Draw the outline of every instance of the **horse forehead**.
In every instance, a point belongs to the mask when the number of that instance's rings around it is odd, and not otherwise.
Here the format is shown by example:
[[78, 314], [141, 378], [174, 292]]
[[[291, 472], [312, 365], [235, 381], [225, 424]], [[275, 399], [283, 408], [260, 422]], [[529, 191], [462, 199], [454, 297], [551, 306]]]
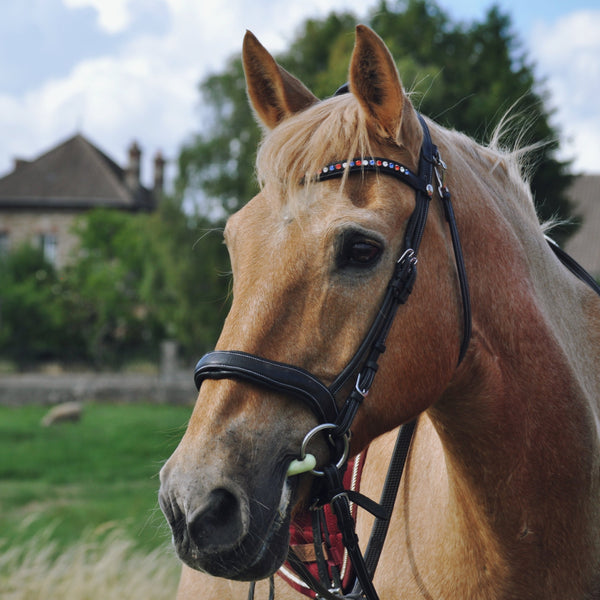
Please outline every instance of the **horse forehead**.
[[263, 191], [240, 210], [229, 218], [225, 230], [225, 239], [231, 251], [243, 251], [249, 247], [258, 244], [265, 248], [272, 245], [284, 250], [286, 244], [306, 242], [314, 236], [321, 236], [324, 230], [340, 211], [340, 207], [315, 202], [310, 204], [300, 202], [290, 203], [280, 193]]
[[[226, 238], [238, 235], [244, 239], [257, 239], [268, 238], [280, 242], [289, 237], [295, 226], [299, 227], [304, 237], [308, 238], [312, 235], [322, 236], [326, 232], [346, 222], [354, 222], [382, 230], [403, 212], [402, 204], [406, 204], [405, 209], [410, 209], [414, 192], [393, 179], [371, 174], [368, 178], [352, 177], [342, 183], [339, 179], [327, 182], [314, 182], [308, 185], [300, 185], [294, 190], [272, 186], [264, 189], [244, 207], [230, 218], [226, 228]], [[403, 195], [408, 202], [403, 202]]]

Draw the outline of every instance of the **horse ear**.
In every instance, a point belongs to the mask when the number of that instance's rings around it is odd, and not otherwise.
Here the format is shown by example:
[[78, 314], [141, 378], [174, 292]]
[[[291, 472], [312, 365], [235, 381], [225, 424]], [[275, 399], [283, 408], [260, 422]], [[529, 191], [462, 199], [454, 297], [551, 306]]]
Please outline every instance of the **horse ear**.
[[357, 98], [367, 114], [374, 118], [379, 126], [387, 136], [399, 142], [400, 132], [405, 105], [411, 105], [404, 93], [398, 72], [392, 56], [382, 39], [371, 29], [363, 25], [357, 25], [356, 30], [356, 41], [351, 60], [349, 78], [350, 90]]
[[269, 53], [251, 32], [247, 30], [243, 45], [243, 63], [248, 93], [252, 106], [258, 117], [267, 128], [272, 129], [285, 118], [302, 110], [319, 101], [300, 81], [278, 65]]

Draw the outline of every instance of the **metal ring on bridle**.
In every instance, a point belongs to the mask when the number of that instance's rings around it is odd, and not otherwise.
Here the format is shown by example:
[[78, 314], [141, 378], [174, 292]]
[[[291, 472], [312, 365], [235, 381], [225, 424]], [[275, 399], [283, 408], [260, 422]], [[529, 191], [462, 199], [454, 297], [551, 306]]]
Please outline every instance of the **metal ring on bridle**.
[[[302, 443], [300, 453], [300, 458], [304, 459], [306, 455], [306, 450], [309, 442], [316, 434], [327, 429], [337, 429], [336, 425], [332, 423], [326, 423], [317, 426], [307, 433]], [[338, 469], [342, 467], [348, 458], [350, 445], [350, 431], [343, 435], [344, 443], [344, 448], [341, 456], [336, 465]], [[324, 472], [313, 468], [310, 473], [316, 476], [323, 476]]]

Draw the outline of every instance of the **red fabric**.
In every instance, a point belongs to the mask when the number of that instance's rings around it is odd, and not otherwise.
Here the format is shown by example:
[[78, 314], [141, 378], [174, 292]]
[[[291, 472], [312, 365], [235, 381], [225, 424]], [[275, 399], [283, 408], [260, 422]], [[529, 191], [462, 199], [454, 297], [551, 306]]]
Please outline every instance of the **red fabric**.
[[[344, 591], [353, 581], [353, 570], [342, 542], [342, 535], [337, 526], [337, 520], [328, 505], [323, 508], [331, 545], [327, 562], [331, 574], [331, 566], [336, 566], [340, 575]], [[307, 510], [301, 513], [297, 514], [290, 526], [290, 544], [292, 548], [314, 543], [312, 528], [311, 511]], [[343, 480], [344, 488], [355, 491], [360, 490], [360, 480], [366, 451], [350, 460]], [[280, 569], [278, 573], [288, 584], [301, 593], [311, 598], [315, 598], [316, 594], [301, 581], [287, 562]], [[305, 562], [305, 564], [315, 578], [319, 580], [317, 562]], [[355, 519], [357, 507], [352, 505], [352, 515]]]

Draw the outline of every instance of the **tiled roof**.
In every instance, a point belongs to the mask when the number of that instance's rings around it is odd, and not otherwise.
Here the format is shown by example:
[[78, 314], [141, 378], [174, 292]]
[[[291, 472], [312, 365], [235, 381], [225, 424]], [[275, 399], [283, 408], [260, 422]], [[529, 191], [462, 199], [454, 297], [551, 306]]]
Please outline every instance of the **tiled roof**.
[[0, 179], [0, 208], [87, 208], [95, 206], [108, 206], [133, 210], [151, 208], [153, 199], [150, 191], [141, 185], [132, 190], [126, 183], [126, 171], [79, 133], [31, 162], [20, 161], [14, 171]]
[[569, 197], [573, 203], [575, 214], [582, 219], [582, 225], [572, 237], [565, 243], [565, 250], [570, 254], [587, 270], [597, 278], [600, 277], [600, 175], [582, 175], [575, 178], [573, 183], [568, 192]]

